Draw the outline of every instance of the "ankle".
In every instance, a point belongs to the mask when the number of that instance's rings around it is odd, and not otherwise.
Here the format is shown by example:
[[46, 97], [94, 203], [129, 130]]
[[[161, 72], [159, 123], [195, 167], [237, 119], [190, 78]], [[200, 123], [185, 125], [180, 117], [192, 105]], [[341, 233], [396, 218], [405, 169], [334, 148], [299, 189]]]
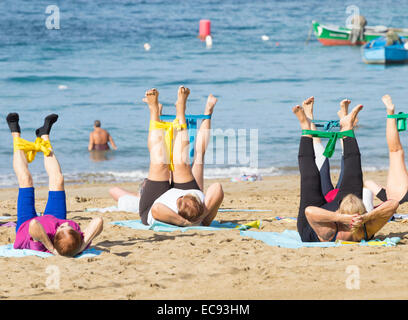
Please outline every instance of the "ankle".
[[395, 110], [393, 109], [391, 109], [387, 108], [387, 115], [394, 115], [395, 114]]

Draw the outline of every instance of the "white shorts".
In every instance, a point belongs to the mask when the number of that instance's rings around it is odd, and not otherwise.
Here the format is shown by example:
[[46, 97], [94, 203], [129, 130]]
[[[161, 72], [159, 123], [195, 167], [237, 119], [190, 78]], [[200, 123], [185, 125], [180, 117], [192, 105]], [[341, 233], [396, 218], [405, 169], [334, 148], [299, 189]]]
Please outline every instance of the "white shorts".
[[121, 196], [118, 200], [118, 208], [121, 212], [122, 211], [137, 213], [139, 212], [139, 202], [140, 198], [132, 195], [123, 195], [125, 196]]

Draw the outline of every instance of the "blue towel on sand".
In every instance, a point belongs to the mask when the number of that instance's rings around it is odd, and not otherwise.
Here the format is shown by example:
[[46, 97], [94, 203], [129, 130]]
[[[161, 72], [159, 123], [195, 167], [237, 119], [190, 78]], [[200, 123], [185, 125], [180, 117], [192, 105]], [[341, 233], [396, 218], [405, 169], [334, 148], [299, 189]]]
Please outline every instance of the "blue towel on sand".
[[213, 221], [210, 226], [201, 226], [181, 227], [172, 225], [157, 221], [156, 220], [152, 226], [147, 226], [142, 223], [141, 220], [127, 220], [123, 221], [119, 221], [111, 222], [111, 224], [121, 226], [142, 230], [150, 230], [158, 232], [165, 232], [180, 231], [184, 232], [188, 230], [197, 230], [214, 231], [218, 231], [224, 229], [233, 229], [246, 230], [250, 228], [250, 227], [243, 225], [236, 224], [231, 222], [221, 223], [217, 221]]
[[[33, 250], [27, 249], [15, 249], [13, 248], [13, 244], [6, 244], [8, 245], [4, 245], [0, 246], [0, 257], [15, 257], [36, 256], [44, 258], [45, 258], [53, 256], [54, 255], [50, 253]], [[91, 248], [84, 251], [80, 254], [75, 257], [76, 258], [80, 258], [87, 257], [87, 258], [96, 256], [102, 253], [102, 251]]]
[[[274, 232], [267, 232], [245, 231], [240, 232], [241, 236], [250, 237], [257, 240], [260, 240], [271, 246], [276, 246], [286, 248], [316, 247], [335, 247], [348, 245], [337, 242], [302, 242], [300, 236], [298, 232], [294, 230], [286, 230], [282, 233]], [[381, 241], [381, 246], [394, 246], [401, 240], [397, 236], [392, 238], [387, 238]], [[357, 244], [363, 246], [375, 245], [376, 240], [372, 240], [368, 242], [364, 241], [364, 240]]]

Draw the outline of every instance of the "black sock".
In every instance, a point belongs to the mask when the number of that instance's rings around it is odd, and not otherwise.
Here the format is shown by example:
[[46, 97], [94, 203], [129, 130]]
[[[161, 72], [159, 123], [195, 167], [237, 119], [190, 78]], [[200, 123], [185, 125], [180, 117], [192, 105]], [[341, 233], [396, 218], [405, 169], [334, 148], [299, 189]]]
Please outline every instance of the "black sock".
[[56, 114], [51, 114], [46, 117], [44, 121], [44, 125], [36, 130], [36, 135], [37, 137], [41, 137], [43, 135], [49, 135], [50, 132], [53, 124], [57, 121], [58, 117], [58, 115]]
[[18, 113], [9, 113], [6, 119], [11, 132], [16, 132], [21, 133], [20, 127], [19, 124], [19, 117]]

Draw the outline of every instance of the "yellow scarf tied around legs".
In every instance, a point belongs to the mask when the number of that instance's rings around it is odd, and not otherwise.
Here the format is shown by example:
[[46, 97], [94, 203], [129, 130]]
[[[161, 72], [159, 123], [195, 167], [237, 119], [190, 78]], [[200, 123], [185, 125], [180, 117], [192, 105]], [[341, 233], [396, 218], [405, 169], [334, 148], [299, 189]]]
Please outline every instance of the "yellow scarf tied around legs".
[[36, 138], [35, 142], [31, 142], [26, 140], [19, 137], [15, 137], [13, 140], [14, 147], [14, 151], [19, 150], [23, 150], [26, 156], [28, 163], [32, 162], [35, 158], [37, 152], [43, 152], [45, 156], [49, 156], [52, 151], [52, 147], [50, 141], [48, 140], [46, 141], [39, 137]]
[[158, 129], [165, 130], [165, 140], [166, 152], [170, 161], [169, 168], [172, 171], [174, 171], [173, 154], [173, 152], [174, 129], [175, 129], [179, 131], [183, 129], [187, 129], [187, 124], [180, 124], [178, 119], [176, 119], [172, 122], [156, 121], [151, 120], [150, 122], [149, 131], [152, 130]]

